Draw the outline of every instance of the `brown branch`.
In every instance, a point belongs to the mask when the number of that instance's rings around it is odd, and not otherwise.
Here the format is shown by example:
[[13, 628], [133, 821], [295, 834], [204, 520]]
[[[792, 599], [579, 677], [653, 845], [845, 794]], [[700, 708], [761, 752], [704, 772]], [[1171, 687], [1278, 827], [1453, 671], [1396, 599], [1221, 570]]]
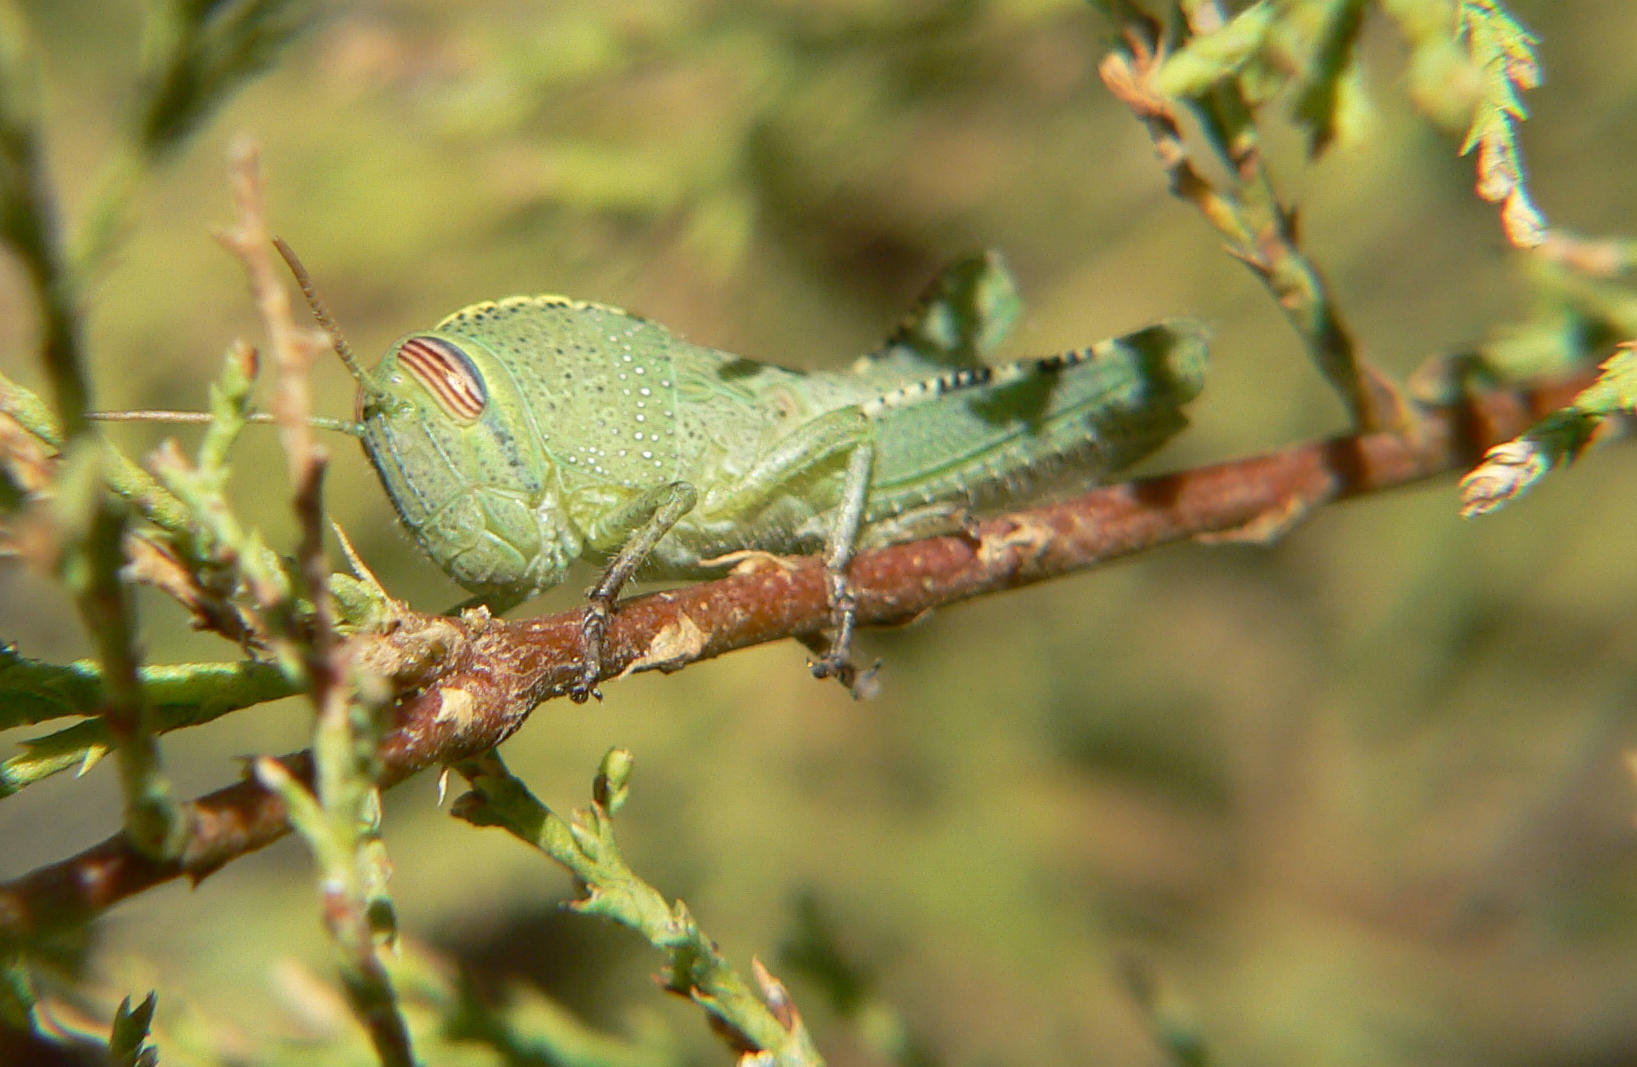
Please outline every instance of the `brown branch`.
[[[931, 538], [861, 554], [851, 565], [861, 624], [881, 624], [907, 619], [942, 605], [1051, 578], [1108, 560], [1184, 540], [1274, 536], [1324, 504], [1398, 487], [1469, 466], [1492, 444], [1516, 436], [1544, 414], [1567, 403], [1591, 379], [1581, 376], [1520, 390], [1490, 392], [1454, 407], [1432, 409], [1408, 433], [1381, 432], [1315, 441], [1244, 459], [1106, 487], [1064, 503], [1004, 515], [979, 524], [970, 535]], [[418, 686], [399, 700], [395, 727], [382, 746], [383, 787], [428, 768], [479, 756], [511, 735], [539, 702], [566, 693], [578, 676], [580, 610], [509, 623], [473, 613], [456, 620], [405, 612], [399, 629], [361, 654], [378, 672]], [[122, 834], [0, 887], [0, 949], [69, 923], [89, 920], [121, 900], [175, 877], [202, 878], [227, 862], [276, 840], [289, 830], [282, 802], [249, 780], [193, 801], [193, 834], [180, 860], [145, 859]], [[773, 564], [692, 587], [640, 597], [622, 606], [606, 634], [605, 667], [609, 675], [628, 669], [672, 669], [743, 647], [816, 632], [829, 620], [822, 565], [811, 559], [789, 568]], [[311, 778], [311, 756], [303, 752], [282, 759], [297, 777]]]

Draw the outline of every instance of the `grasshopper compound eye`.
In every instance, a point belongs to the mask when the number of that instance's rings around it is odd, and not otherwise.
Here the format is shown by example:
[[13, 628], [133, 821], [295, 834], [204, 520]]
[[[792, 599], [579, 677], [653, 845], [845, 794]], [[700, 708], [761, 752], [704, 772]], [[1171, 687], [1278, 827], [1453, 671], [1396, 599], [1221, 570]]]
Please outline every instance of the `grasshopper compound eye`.
[[470, 359], [458, 346], [447, 340], [433, 336], [417, 335], [406, 339], [396, 350], [397, 366], [423, 387], [441, 409], [452, 418], [463, 424], [474, 422], [483, 414], [487, 401], [487, 392], [482, 377]]

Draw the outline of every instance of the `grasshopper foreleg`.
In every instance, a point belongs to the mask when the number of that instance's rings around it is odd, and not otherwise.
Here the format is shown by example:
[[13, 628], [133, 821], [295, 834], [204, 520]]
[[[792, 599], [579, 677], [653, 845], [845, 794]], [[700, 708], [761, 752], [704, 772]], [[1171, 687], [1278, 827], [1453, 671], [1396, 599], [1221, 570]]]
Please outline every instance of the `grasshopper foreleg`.
[[568, 693], [575, 703], [585, 703], [591, 696], [602, 697], [596, 685], [601, 677], [606, 630], [619, 592], [664, 535], [685, 514], [695, 506], [697, 494], [693, 486], [685, 482], [672, 482], [648, 491], [626, 505], [608, 521], [608, 532], [623, 536], [620, 548], [588, 595], [582, 623], [583, 657], [580, 677]]

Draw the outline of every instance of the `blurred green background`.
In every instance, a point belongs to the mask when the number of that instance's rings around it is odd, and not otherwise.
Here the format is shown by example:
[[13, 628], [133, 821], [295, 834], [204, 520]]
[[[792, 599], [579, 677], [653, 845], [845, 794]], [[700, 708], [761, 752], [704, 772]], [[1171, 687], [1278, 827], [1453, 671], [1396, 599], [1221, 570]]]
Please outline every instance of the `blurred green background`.
[[[884, 662], [884, 696], [864, 705], [809, 679], [793, 643], [609, 685], [601, 706], [545, 705], [503, 752], [554, 807], [584, 804], [598, 756], [613, 743], [634, 750], [638, 768], [621, 831], [635, 869], [689, 905], [740, 967], [756, 953], [783, 975], [834, 1062], [881, 1062], [779, 953], [809, 892], [909, 1026], [948, 1063], [1165, 1062], [1124, 976], [1136, 968], [1159, 985], [1164, 1025], [1195, 1029], [1219, 1062], [1255, 1064], [1613, 1064], [1637, 1061], [1637, 795], [1622, 756], [1637, 736], [1637, 566], [1620, 555], [1637, 520], [1637, 452], [1602, 450], [1496, 517], [1460, 522], [1452, 479], [1326, 511], [1273, 547], [1189, 546], [954, 610], [863, 640]], [[1107, 25], [1078, 0], [574, 3], [379, 1], [328, 5], [310, 31], [142, 194], [128, 237], [94, 291], [91, 337], [101, 407], [199, 407], [229, 339], [257, 334], [239, 267], [209, 236], [231, 220], [224, 155], [239, 131], [261, 142], [274, 228], [295, 245], [361, 355], [470, 302], [521, 292], [561, 292], [631, 307], [700, 342], [799, 367], [838, 367], [875, 344], [941, 263], [978, 246], [1005, 251], [1031, 309], [1007, 354], [1061, 351], [1175, 313], [1213, 324], [1216, 360], [1192, 429], [1148, 465], [1161, 470], [1228, 458], [1343, 429], [1343, 416], [1268, 297], [1192, 212], [1170, 198], [1142, 131], [1097, 81]], [[1450, 138], [1409, 111], [1400, 41], [1379, 19], [1365, 41], [1370, 84], [1382, 105], [1366, 138], [1305, 167], [1295, 131], [1272, 134], [1273, 163], [1345, 313], [1374, 359], [1396, 375], [1523, 319], [1539, 298]], [[405, 932], [488, 976], [537, 983], [598, 1025], [623, 1031], [663, 1022], [697, 1062], [725, 1062], [691, 1007], [659, 996], [645, 977], [660, 962], [632, 937], [559, 911], [568, 879], [507, 837], [450, 820], [428, 774], [389, 795], [386, 833]], [[331, 974], [306, 852], [288, 840], [189, 889], [175, 884], [121, 906], [100, 925], [94, 973], [117, 993], [161, 989], [160, 1019], [245, 1051], [325, 1030], [297, 973]], [[1637, 162], [1637, 5], [1516, 0], [1511, 7], [1541, 35], [1546, 77], [1522, 136], [1537, 201], [1553, 222], [1593, 233], [1633, 232], [1631, 169]], [[40, 0], [26, 5], [44, 47], [55, 166], [70, 217], [94, 188], [136, 67], [139, 5]], [[111, 765], [78, 780], [62, 775], [0, 803], [0, 878], [101, 840], [120, 818]], [[403, 535], [361, 454], [337, 438], [330, 506], [392, 591], [429, 610], [461, 598]], [[234, 779], [238, 755], [303, 747], [310, 711], [287, 701], [166, 739], [167, 766], [189, 796]], [[64, 660], [88, 648], [52, 586], [19, 567], [0, 568], [0, 634], [31, 656]], [[245, 442], [235, 496], [278, 546], [293, 544], [281, 461], [270, 434]], [[234, 650], [189, 632], [177, 608], [143, 599], [145, 649], [154, 662], [232, 657]], [[0, 261], [0, 348], [7, 372], [40, 385], [14, 263]], [[338, 366], [318, 372], [325, 413], [347, 415], [353, 390]], [[140, 453], [162, 435], [120, 426], [116, 438]], [[366, 1045], [342, 1022], [345, 1054], [363, 1062]], [[536, 608], [570, 606], [578, 579]]]

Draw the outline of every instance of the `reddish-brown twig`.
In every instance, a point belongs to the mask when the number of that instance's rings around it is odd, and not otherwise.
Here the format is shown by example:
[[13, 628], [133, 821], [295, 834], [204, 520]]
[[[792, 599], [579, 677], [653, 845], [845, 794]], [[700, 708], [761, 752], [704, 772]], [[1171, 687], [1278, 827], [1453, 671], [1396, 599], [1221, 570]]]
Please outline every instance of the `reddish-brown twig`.
[[[1516, 435], [1584, 389], [1590, 378], [1580, 377], [1481, 395], [1457, 406], [1429, 410], [1410, 433], [1380, 432], [1314, 441], [1235, 461], [1105, 487], [1064, 503], [1004, 515], [981, 523], [968, 535], [931, 538], [861, 554], [852, 565], [862, 624], [893, 622], [973, 596], [1028, 584], [1129, 554], [1188, 539], [1272, 536], [1321, 505], [1405, 485], [1469, 466], [1492, 444]], [[382, 644], [416, 658], [429, 681], [399, 700], [395, 727], [382, 746], [382, 786], [392, 785], [430, 766], [452, 763], [484, 753], [514, 732], [539, 702], [565, 693], [578, 676], [579, 611], [509, 623], [474, 615], [452, 620], [410, 613]], [[0, 887], [0, 948], [72, 922], [86, 921], [121, 900], [175, 877], [202, 878], [227, 862], [270, 843], [289, 830], [282, 802], [248, 780], [194, 800], [191, 841], [179, 860], [148, 860], [122, 835]], [[639, 598], [623, 605], [608, 631], [604, 667], [610, 675], [631, 667], [673, 669], [743, 647], [814, 632], [829, 620], [822, 567], [813, 559], [791, 568], [769, 566], [690, 587]], [[303, 752], [282, 760], [298, 777], [311, 775], [311, 757]]]

